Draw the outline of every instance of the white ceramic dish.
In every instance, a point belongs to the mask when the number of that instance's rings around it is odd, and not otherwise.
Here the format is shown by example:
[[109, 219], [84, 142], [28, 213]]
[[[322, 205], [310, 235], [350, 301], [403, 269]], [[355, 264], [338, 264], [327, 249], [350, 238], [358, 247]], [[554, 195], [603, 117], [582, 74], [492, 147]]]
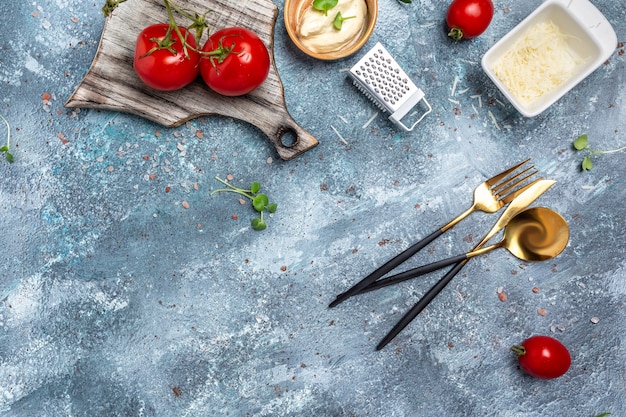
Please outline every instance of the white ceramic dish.
[[[594, 5], [587, 0], [546, 0], [534, 11], [487, 51], [481, 62], [482, 68], [511, 104], [525, 117], [532, 117], [538, 115], [558, 100], [608, 59], [615, 50], [617, 45], [617, 36], [610, 23]], [[498, 78], [493, 71], [493, 66], [516, 42], [527, 30], [537, 24], [550, 19], [567, 38], [568, 53], [577, 58], [580, 63], [576, 65], [570, 78], [551, 91], [546, 93], [529, 103], [522, 103]]]

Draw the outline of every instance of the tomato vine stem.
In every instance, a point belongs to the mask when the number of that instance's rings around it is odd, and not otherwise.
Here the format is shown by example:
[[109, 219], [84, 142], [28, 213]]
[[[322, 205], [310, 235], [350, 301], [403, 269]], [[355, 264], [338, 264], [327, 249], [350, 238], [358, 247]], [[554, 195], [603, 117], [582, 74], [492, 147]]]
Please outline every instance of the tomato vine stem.
[[104, 5], [102, 8], [102, 12], [105, 17], [108, 17], [113, 11], [116, 8], [122, 3], [126, 1], [127, 0], [106, 0]]

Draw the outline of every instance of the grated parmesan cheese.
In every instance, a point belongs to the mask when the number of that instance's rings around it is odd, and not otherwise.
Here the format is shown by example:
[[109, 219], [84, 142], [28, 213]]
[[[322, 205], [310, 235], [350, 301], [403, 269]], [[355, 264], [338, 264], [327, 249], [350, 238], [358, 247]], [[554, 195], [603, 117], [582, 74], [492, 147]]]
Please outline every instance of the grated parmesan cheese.
[[554, 89], [570, 78], [577, 63], [576, 59], [568, 53], [567, 36], [561, 32], [560, 28], [550, 20], [546, 20], [535, 25], [524, 32], [521, 37], [493, 66], [493, 72], [514, 96], [524, 103], [528, 104]]

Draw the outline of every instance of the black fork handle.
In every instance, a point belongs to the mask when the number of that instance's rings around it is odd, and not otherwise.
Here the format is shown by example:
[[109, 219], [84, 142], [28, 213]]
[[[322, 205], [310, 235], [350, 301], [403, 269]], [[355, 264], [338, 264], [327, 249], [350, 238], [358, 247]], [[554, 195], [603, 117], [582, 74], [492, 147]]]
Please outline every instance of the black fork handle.
[[440, 293], [463, 267], [467, 261], [467, 260], [458, 263], [445, 275], [410, 309], [381, 341], [377, 346], [375, 350], [381, 350], [405, 328], [428, 304]]
[[360, 292], [368, 286], [404, 262], [408, 259], [444, 233], [445, 229], [442, 228], [437, 230], [414, 244], [387, 262], [364, 278], [345, 292], [338, 295], [334, 301], [330, 303], [329, 307], [333, 308], [348, 298]]

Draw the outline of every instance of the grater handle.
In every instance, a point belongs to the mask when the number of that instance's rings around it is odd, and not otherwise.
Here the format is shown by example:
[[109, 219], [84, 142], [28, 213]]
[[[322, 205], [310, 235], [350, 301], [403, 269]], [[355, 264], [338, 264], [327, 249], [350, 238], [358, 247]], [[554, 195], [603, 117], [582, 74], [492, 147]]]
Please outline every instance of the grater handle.
[[[418, 88], [418, 91], [401, 107], [389, 117], [392, 122], [406, 131], [412, 131], [422, 120], [427, 114], [431, 113], [432, 109], [431, 105], [428, 103], [422, 90]], [[410, 127], [404, 124], [402, 120], [407, 113], [416, 105], [421, 101], [423, 101], [426, 107], [426, 111], [422, 113], [418, 120], [413, 123]]]

